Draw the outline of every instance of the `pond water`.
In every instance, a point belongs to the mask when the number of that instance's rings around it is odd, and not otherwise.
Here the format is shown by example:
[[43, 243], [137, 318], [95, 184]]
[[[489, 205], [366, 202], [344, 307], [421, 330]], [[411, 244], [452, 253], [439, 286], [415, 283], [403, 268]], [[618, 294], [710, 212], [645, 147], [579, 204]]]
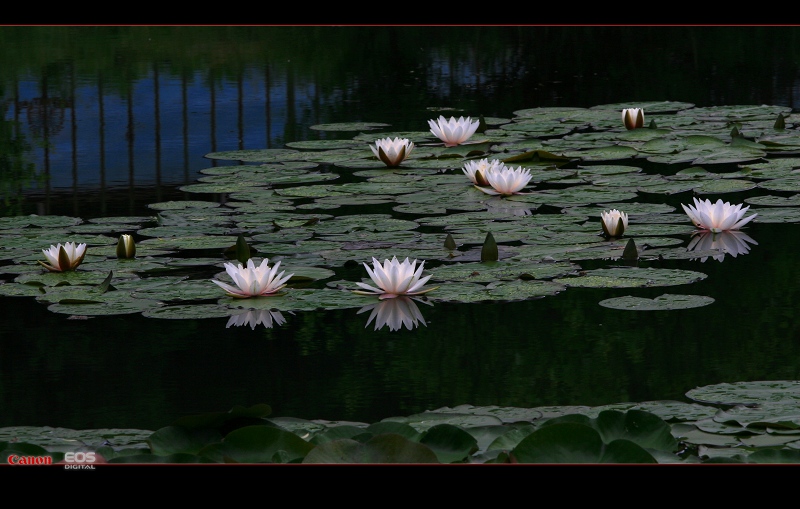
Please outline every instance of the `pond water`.
[[[672, 101], [703, 108], [737, 105], [782, 106], [791, 122], [798, 90], [798, 28], [733, 27], [5, 27], [0, 28], [2, 131], [0, 129], [2, 220], [30, 215], [79, 218], [83, 224], [110, 225], [103, 218], [135, 218], [137, 243], [146, 250], [150, 217], [175, 215], [175, 202], [206, 201], [235, 210], [230, 192], [192, 187], [221, 167], [245, 165], [240, 160], [205, 156], [212, 153], [286, 148], [295, 143], [352, 140], [357, 132], [318, 128], [327, 124], [364, 122], [389, 124], [368, 134], [428, 131], [427, 121], [441, 114], [510, 121], [519, 111], [537, 108], [574, 108]], [[797, 190], [756, 187], [716, 194], [635, 192], [634, 196], [582, 204], [589, 219], [576, 230], [600, 234], [599, 211], [605, 203], [669, 206], [674, 212], [666, 222], [685, 227], [670, 234], [642, 234], [638, 240], [660, 235], [685, 248], [691, 240], [691, 222], [674, 219], [694, 196], [740, 203], [766, 195], [787, 200], [777, 219], [762, 205], [751, 206], [761, 216], [746, 226], [750, 251], [704, 259], [653, 257], [641, 266], [700, 272], [705, 278], [675, 287], [609, 288], [573, 287], [535, 299], [421, 303], [413, 327], [381, 328], [359, 307], [286, 312], [269, 326], [231, 325], [229, 316], [169, 319], [135, 313], [99, 315], [53, 311], [32, 296], [1, 296], [5, 316], [0, 327], [0, 426], [157, 429], [184, 415], [267, 402], [276, 416], [367, 422], [461, 404], [510, 406], [597, 405], [628, 401], [681, 400], [694, 387], [728, 382], [800, 379], [800, 331], [794, 318], [799, 300], [797, 219], [787, 211]], [[13, 226], [2, 222], [3, 287], [15, 282], [14, 266], [42, 258], [39, 250], [81, 234], [117, 236], [120, 231], [44, 225], [55, 237], [26, 255], [10, 244]], [[408, 220], [447, 215], [398, 207], [396, 200], [315, 209], [316, 196], [290, 200], [320, 217], [377, 214]], [[664, 311], [637, 311], [601, 306], [601, 300], [626, 296], [654, 298], [664, 294], [708, 296], [715, 301], [701, 307]], [[741, 170], [741, 162], [658, 164], [641, 157], [630, 160], [573, 160], [560, 169], [622, 164], [672, 176], [692, 166], [723, 175]], [[367, 276], [360, 263], [322, 263], [305, 252], [304, 258], [267, 253], [271, 260], [333, 268], [336, 280], [357, 281]], [[222, 248], [193, 250], [192, 257], [217, 258], [216, 266], [185, 270], [185, 276], [209, 281], [223, 269]], [[364, 182], [358, 171], [329, 162], [320, 164], [314, 173], [339, 175], [330, 185]], [[263, 252], [294, 245], [263, 225], [250, 228]], [[617, 259], [575, 257], [578, 271], [620, 266]], [[463, 253], [479, 251], [488, 226], [465, 235]], [[446, 227], [423, 225], [415, 231], [444, 242]], [[532, 214], [564, 215], [569, 206], [546, 205]], [[265, 223], [289, 221], [275, 209], [264, 209]], [[212, 232], [234, 243], [241, 227]], [[506, 242], [497, 234], [502, 259], [519, 242]], [[536, 184], [536, 190], [567, 188], [575, 183]], [[459, 160], [439, 175], [461, 176]], [[356, 235], [364, 226], [335, 233]]]

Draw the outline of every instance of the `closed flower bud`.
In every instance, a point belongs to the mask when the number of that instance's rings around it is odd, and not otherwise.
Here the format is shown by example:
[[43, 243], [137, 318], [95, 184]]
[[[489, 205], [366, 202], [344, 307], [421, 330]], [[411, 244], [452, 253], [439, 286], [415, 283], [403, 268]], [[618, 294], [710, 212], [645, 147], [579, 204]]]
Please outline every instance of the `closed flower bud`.
[[613, 209], [608, 212], [602, 211], [601, 216], [602, 221], [601, 223], [605, 236], [613, 238], [621, 237], [628, 225], [628, 218], [627, 214], [616, 209]]
[[622, 119], [626, 129], [630, 130], [644, 127], [644, 114], [643, 109], [637, 108], [632, 108], [628, 109], [624, 109], [622, 112]]
[[124, 234], [120, 236], [117, 246], [116, 253], [118, 258], [122, 259], [135, 258], [136, 250], [135, 243], [132, 236], [128, 234]]

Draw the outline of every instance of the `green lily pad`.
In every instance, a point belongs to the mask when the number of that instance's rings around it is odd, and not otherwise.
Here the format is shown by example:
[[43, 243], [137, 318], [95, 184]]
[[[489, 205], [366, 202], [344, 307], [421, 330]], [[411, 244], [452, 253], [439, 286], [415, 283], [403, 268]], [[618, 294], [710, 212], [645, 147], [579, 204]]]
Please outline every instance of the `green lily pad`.
[[203, 201], [197, 201], [188, 200], [184, 201], [175, 201], [161, 202], [148, 204], [148, 208], [155, 210], [174, 210], [214, 208], [219, 207], [219, 203]]
[[753, 382], [747, 382], [725, 383], [699, 387], [686, 392], [686, 397], [699, 403], [723, 405], [757, 404], [769, 402], [774, 403], [787, 403], [796, 404], [800, 399], [800, 381], [757, 381]]
[[156, 308], [164, 304], [159, 301], [130, 298], [129, 299], [115, 300], [101, 303], [71, 304], [57, 303], [49, 305], [47, 310], [58, 313], [81, 316], [117, 315], [139, 313], [152, 308]]
[[525, 263], [498, 262], [494, 263], [461, 263], [441, 266], [428, 270], [432, 281], [460, 281], [480, 283], [489, 283], [504, 280], [509, 281], [519, 279], [527, 281], [535, 279], [549, 279], [575, 272], [581, 268], [575, 264], [562, 262], [556, 263], [544, 263], [532, 261]]
[[658, 463], [653, 456], [640, 446], [627, 440], [617, 440], [605, 445], [598, 431], [587, 425], [570, 422], [564, 422], [543, 427], [535, 431], [523, 440], [511, 451], [518, 462], [525, 463]]
[[146, 317], [151, 318], [174, 319], [200, 319], [226, 317], [230, 315], [230, 309], [225, 307], [214, 304], [195, 304], [193, 305], [177, 305], [147, 308], [142, 314]]
[[700, 307], [713, 303], [715, 299], [706, 296], [665, 294], [652, 299], [630, 296], [617, 297], [603, 300], [599, 304], [604, 307], [614, 309], [640, 311], [665, 310], [684, 309]]
[[41, 295], [43, 287], [35, 284], [28, 284], [6, 283], [4, 284], [0, 284], [0, 295], [7, 297], [35, 297]]
[[705, 279], [708, 275], [698, 272], [678, 269], [632, 268], [620, 268], [598, 269], [585, 271], [585, 275], [574, 277], [558, 278], [554, 281], [570, 287], [599, 288], [620, 288], [643, 287], [670, 286], [688, 284]]
[[771, 195], [753, 197], [744, 199], [745, 203], [753, 205], [762, 206], [789, 207], [800, 206], [800, 194], [787, 197]]
[[756, 405], [738, 405], [730, 409], [720, 411], [712, 418], [716, 421], [726, 423], [734, 422], [739, 425], [749, 429], [768, 430], [775, 431], [779, 430], [792, 433], [794, 440], [800, 440], [800, 401], [789, 401], [785, 398], [778, 402], [768, 402], [762, 401]]
[[721, 179], [717, 180], [706, 181], [693, 189], [698, 194], [719, 194], [744, 191], [755, 188], [757, 184], [751, 181], [736, 179]]

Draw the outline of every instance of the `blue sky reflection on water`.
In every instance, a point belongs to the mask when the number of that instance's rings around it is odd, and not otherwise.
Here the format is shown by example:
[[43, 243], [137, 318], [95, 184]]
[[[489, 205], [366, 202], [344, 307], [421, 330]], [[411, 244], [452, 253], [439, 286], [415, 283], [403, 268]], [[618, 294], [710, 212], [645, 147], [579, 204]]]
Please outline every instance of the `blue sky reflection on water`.
[[[132, 84], [132, 109], [128, 110], [128, 99], [106, 88], [101, 96], [97, 82], [76, 86], [73, 107], [55, 108], [50, 117], [50, 150], [45, 153], [42, 128], [33, 128], [31, 103], [42, 95], [39, 82], [30, 78], [18, 82], [18, 109], [13, 106], [6, 112], [6, 120], [13, 120], [18, 114], [23, 135], [35, 143], [31, 156], [40, 171], [45, 167], [45, 157], [49, 160], [51, 190], [70, 189], [74, 186], [95, 188], [103, 184], [108, 187], [175, 185], [193, 182], [200, 175], [198, 171], [220, 163], [202, 158], [206, 152], [269, 148], [283, 136], [287, 115], [286, 81], [270, 82], [268, 93], [264, 74], [251, 69], [238, 84], [224, 80], [210, 88], [206, 76], [197, 71], [187, 80], [160, 71], [157, 78], [158, 90], [154, 72]], [[295, 88], [293, 95], [295, 109], [308, 110], [313, 94], [313, 86]], [[130, 142], [130, 122], [134, 139]]]

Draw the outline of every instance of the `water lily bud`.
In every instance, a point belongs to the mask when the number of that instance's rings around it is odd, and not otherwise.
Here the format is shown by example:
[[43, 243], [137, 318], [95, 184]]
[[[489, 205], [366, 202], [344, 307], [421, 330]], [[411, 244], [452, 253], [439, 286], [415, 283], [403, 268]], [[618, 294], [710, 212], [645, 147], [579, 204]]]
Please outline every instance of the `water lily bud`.
[[608, 212], [602, 211], [601, 216], [602, 221], [601, 223], [605, 237], [619, 237], [623, 235], [624, 231], [628, 224], [628, 218], [627, 214], [615, 209], [613, 209]]
[[136, 250], [135, 243], [132, 236], [128, 234], [124, 234], [120, 236], [117, 246], [116, 253], [118, 258], [123, 259], [135, 258]]
[[488, 232], [485, 239], [481, 252], [481, 262], [493, 262], [499, 260], [499, 254], [498, 247], [494, 238], [491, 232]]
[[245, 264], [251, 257], [251, 252], [250, 247], [247, 243], [246, 240], [242, 234], [238, 234], [235, 250], [236, 252], [236, 258], [240, 263]]
[[450, 251], [457, 249], [457, 246], [453, 237], [452, 234], [448, 233], [445, 240], [444, 245], [445, 249], [452, 250]]
[[773, 127], [774, 129], [778, 129], [780, 130], [785, 129], [785, 118], [780, 112]]
[[630, 130], [644, 127], [644, 116], [643, 109], [637, 108], [632, 108], [628, 109], [622, 109], [622, 119], [626, 129]]

